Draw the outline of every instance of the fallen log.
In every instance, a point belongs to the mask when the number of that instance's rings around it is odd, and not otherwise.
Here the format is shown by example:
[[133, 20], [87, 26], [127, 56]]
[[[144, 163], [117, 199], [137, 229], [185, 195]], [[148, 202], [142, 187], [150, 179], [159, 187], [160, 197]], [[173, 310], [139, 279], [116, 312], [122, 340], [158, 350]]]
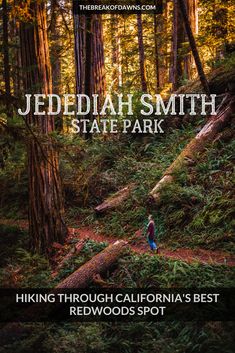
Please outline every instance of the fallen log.
[[[85, 288], [94, 280], [94, 282], [101, 278], [99, 274], [105, 273], [108, 269], [114, 265], [117, 260], [121, 255], [126, 248], [127, 242], [122, 240], [110, 245], [102, 251], [96, 255], [90, 260], [56, 286], [55, 289], [76, 288]], [[0, 341], [1, 345], [5, 344], [9, 344], [13, 340], [17, 338], [24, 338], [30, 334], [34, 328], [34, 325], [30, 326], [26, 326], [24, 323], [20, 322], [21, 316], [17, 322], [11, 322], [6, 325], [0, 329]], [[42, 311], [46, 312], [48, 310], [46, 305], [42, 307], [38, 304], [34, 304], [27, 309], [22, 313], [24, 321], [32, 322], [37, 315], [37, 313]]]
[[85, 244], [85, 242], [83, 239], [82, 241], [78, 241], [64, 257], [62, 261], [61, 261], [53, 272], [52, 275], [52, 277], [56, 277], [57, 276], [59, 271], [67, 264], [72, 257], [79, 254], [82, 250]]
[[207, 144], [213, 141], [216, 135], [221, 132], [223, 128], [227, 125], [230, 120], [235, 112], [235, 97], [228, 94], [226, 96], [217, 110], [217, 114], [210, 117], [208, 121], [202, 129], [191, 142], [187, 145], [176, 159], [165, 172], [161, 179], [152, 190], [149, 195], [150, 202], [160, 203], [161, 199], [161, 195], [160, 194], [163, 188], [174, 180], [174, 175], [179, 171], [185, 166], [189, 165], [196, 161], [197, 155], [202, 152], [203, 152]]
[[109, 197], [101, 204], [94, 208], [97, 213], [102, 213], [110, 209], [115, 208], [128, 198], [132, 190], [133, 190], [135, 186], [136, 185], [132, 183], [117, 192], [113, 195]]
[[67, 288], [84, 288], [88, 286], [97, 275], [97, 274], [101, 274], [107, 271], [117, 260], [121, 255], [126, 247], [127, 242], [121, 240], [114, 243], [110, 245], [101, 252], [96, 255], [89, 261], [83, 265], [77, 270], [55, 287], [58, 289]]

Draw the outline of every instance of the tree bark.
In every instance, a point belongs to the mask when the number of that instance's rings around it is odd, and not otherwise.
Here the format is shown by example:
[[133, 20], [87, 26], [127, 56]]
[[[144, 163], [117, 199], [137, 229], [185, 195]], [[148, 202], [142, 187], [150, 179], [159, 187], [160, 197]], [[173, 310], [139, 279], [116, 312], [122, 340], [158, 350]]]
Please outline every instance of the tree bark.
[[[84, 73], [85, 71], [84, 80], [85, 80], [84, 85], [84, 93], [89, 97], [93, 96], [92, 95], [92, 87], [94, 83], [94, 77], [92, 76], [93, 70], [92, 64], [93, 56], [93, 48], [92, 41], [93, 43], [92, 22], [92, 16], [88, 14], [88, 15], [85, 16], [86, 30], [85, 51], [85, 64]], [[88, 133], [85, 133], [85, 138], [88, 139], [92, 139], [92, 135], [90, 132], [86, 132]], [[90, 122], [92, 121], [92, 117], [91, 110], [86, 117], [86, 118], [90, 120]]]
[[[60, 36], [59, 19], [58, 13], [59, 9], [58, 0], [51, 0], [51, 11], [50, 34], [50, 38], [52, 42], [51, 49], [51, 55], [52, 77], [52, 81], [53, 93], [59, 95], [61, 94], [61, 49], [62, 49]], [[63, 129], [63, 117], [61, 113], [56, 116], [55, 121], [55, 127], [57, 131], [61, 132]]]
[[124, 201], [128, 198], [135, 185], [134, 184], [130, 184], [117, 192], [113, 195], [108, 198], [101, 204], [94, 208], [97, 213], [102, 213], [106, 212], [106, 211], [117, 207]]
[[[63, 218], [64, 212], [61, 182], [59, 174], [58, 155], [53, 146], [53, 142], [49, 135], [54, 129], [54, 121], [53, 117], [48, 115], [43, 116], [34, 115], [32, 111], [27, 117], [26, 122], [27, 126], [36, 132], [29, 138], [27, 147], [28, 151], [29, 200], [29, 232], [32, 251], [49, 254], [49, 249], [53, 242], [63, 242], [67, 231]], [[38, 93], [42, 93], [46, 95], [52, 93], [52, 82], [47, 33], [45, 3], [41, 1], [31, 1], [29, 4], [31, 13], [33, 18], [30, 23], [24, 22], [20, 23], [21, 58], [24, 75], [24, 84], [25, 92], [33, 94]]]
[[156, 83], [156, 90], [157, 92], [160, 87], [160, 80], [159, 63], [159, 51], [158, 46], [157, 29], [157, 18], [155, 14], [154, 15], [154, 40], [155, 58], [155, 65]]
[[178, 0], [174, 0], [173, 26], [173, 37], [172, 50], [173, 58], [172, 75], [171, 73], [172, 79], [172, 85], [173, 91], [176, 91], [180, 86], [180, 80], [182, 79], [183, 73], [182, 63], [183, 63], [182, 53], [180, 53], [180, 50], [184, 41], [184, 28], [181, 14], [178, 2]]
[[[77, 94], [85, 94], [90, 97], [94, 94], [98, 94], [100, 100], [105, 94], [106, 88], [106, 84], [104, 68], [104, 55], [103, 36], [102, 19], [100, 15], [86, 15], [84, 16], [75, 14], [74, 19], [75, 52], [76, 83], [76, 90]], [[92, 122], [93, 114], [89, 114], [84, 117]], [[91, 140], [92, 134], [86, 133], [84, 137]]]
[[138, 36], [139, 56], [140, 71], [141, 81], [141, 86], [142, 92], [147, 92], [147, 85], [145, 69], [145, 55], [144, 51], [143, 34], [142, 18], [141, 14], [137, 14], [137, 18]]
[[105, 95], [106, 89], [106, 85], [104, 67], [104, 55], [103, 36], [103, 32], [102, 19], [100, 15], [93, 15], [92, 25], [93, 47], [93, 57], [92, 78], [93, 76], [92, 83], [92, 93], [97, 94], [98, 94], [100, 99]]
[[6, 0], [2, 0], [2, 10], [3, 30], [3, 46], [4, 66], [4, 72], [5, 90], [7, 106], [7, 110], [9, 110], [9, 106], [10, 90], [11, 90], [10, 83], [10, 73], [9, 54], [9, 42], [8, 37], [9, 39], [8, 32], [8, 19], [9, 21], [8, 15], [7, 2]]
[[215, 43], [218, 42], [215, 46], [215, 60], [219, 60], [223, 59], [225, 54], [224, 50], [228, 44], [228, 38], [227, 36], [229, 31], [228, 30], [229, 26], [228, 15], [228, 9], [224, 7], [223, 6], [222, 8], [220, 4], [215, 4], [214, 9], [213, 7], [212, 24], [211, 33], [215, 39]]
[[[18, 42], [19, 40], [19, 22], [16, 16], [11, 18], [9, 31], [10, 35], [10, 39], [13, 45], [12, 50], [12, 62], [14, 62], [14, 64], [11, 69], [12, 72], [11, 77], [12, 75], [13, 90], [15, 98], [20, 96], [23, 89], [22, 84], [22, 78], [20, 74], [21, 62], [20, 51], [20, 47]], [[17, 0], [13, 0], [13, 6], [17, 6], [16, 5]]]
[[100, 15], [74, 15], [75, 52], [76, 81], [77, 94], [87, 94], [91, 97], [91, 94], [97, 94], [101, 97], [105, 95], [106, 88], [106, 84], [104, 68], [104, 56], [103, 33], [102, 19]]
[[158, 29], [159, 37], [158, 43], [159, 63], [159, 86], [163, 88], [165, 84], [168, 83], [167, 62], [167, 57], [168, 53], [167, 52], [168, 50], [164, 44], [165, 44], [165, 37], [167, 34], [168, 25], [167, 21], [168, 11], [168, 5], [169, 3], [164, 1], [163, 4], [163, 15], [158, 16], [157, 31]]
[[[198, 34], [198, 0], [186, 0], [186, 5], [188, 17], [193, 34], [193, 35]], [[194, 60], [189, 46], [187, 54], [185, 55], [184, 62], [184, 67], [185, 77], [189, 80], [192, 78], [193, 70], [192, 70], [194, 62]], [[187, 41], [187, 36], [185, 32], [185, 41]]]
[[190, 45], [194, 58], [198, 73], [203, 89], [204, 87], [205, 93], [209, 96], [210, 94], [210, 90], [209, 85], [204, 72], [200, 57], [197, 48], [195, 40], [190, 24], [188, 17], [187, 10], [185, 3], [185, 0], [178, 0], [179, 5], [183, 20], [185, 28], [189, 41]]
[[85, 16], [83, 15], [79, 15], [75, 13], [74, 16], [74, 28], [75, 48], [74, 46], [75, 54], [75, 63], [76, 85], [76, 94], [80, 94], [84, 93], [84, 66], [85, 60], [84, 56], [85, 48]]
[[113, 65], [112, 74], [112, 89], [115, 91], [119, 90], [117, 89], [122, 86], [122, 76], [121, 55], [120, 44], [119, 23], [119, 19], [118, 15], [111, 15], [110, 20], [110, 26], [111, 38], [112, 62], [112, 67]]
[[221, 106], [216, 115], [210, 117], [208, 121], [202, 129], [191, 142], [187, 145], [176, 159], [166, 171], [161, 179], [152, 190], [150, 193], [150, 201], [154, 201], [156, 203], [160, 203], [161, 199], [161, 192], [163, 188], [174, 180], [174, 176], [177, 172], [181, 170], [183, 166], [190, 164], [195, 161], [198, 154], [204, 151], [207, 144], [213, 141], [215, 137], [228, 123], [235, 111], [235, 97], [228, 95]]
[[122, 240], [110, 245], [101, 252], [94, 256], [91, 260], [86, 263], [55, 287], [56, 289], [69, 288], [85, 288], [91, 283], [93, 279], [97, 274], [101, 274], [106, 272], [112, 265], [114, 265], [117, 260], [121, 255], [126, 247], [127, 244], [128, 243]]

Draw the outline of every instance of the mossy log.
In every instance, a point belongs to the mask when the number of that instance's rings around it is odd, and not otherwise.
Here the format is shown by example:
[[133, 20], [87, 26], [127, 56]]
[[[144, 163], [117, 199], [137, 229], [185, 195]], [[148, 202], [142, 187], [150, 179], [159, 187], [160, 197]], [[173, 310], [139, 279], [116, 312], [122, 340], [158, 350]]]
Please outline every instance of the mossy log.
[[[84, 288], [88, 287], [90, 283], [94, 280], [95, 284], [100, 277], [101, 279], [100, 274], [104, 273], [113, 266], [118, 259], [126, 248], [127, 242], [122, 240], [110, 245], [102, 251], [96, 255], [90, 260], [56, 286], [55, 290], [56, 289]], [[19, 339], [23, 338], [27, 336], [35, 330], [35, 325], [27, 325], [19, 321], [20, 322], [10, 322], [0, 329], [0, 344], [7, 344], [11, 343], [13, 339]], [[27, 309], [22, 313], [24, 321], [30, 322], [33, 321], [39, 311], [42, 312], [42, 309], [45, 313], [49, 310], [49, 306], [44, 305], [43, 308], [38, 304], [33, 304]]]
[[102, 213], [110, 209], [116, 208], [117, 207], [124, 201], [128, 198], [132, 190], [133, 190], [135, 186], [136, 185], [132, 183], [117, 192], [113, 195], [107, 198], [103, 203], [96, 207], [95, 206], [95, 211], [98, 213]]
[[150, 202], [160, 203], [161, 199], [160, 193], [163, 188], [174, 180], [175, 174], [181, 170], [185, 166], [191, 164], [196, 161], [198, 154], [204, 151], [207, 144], [213, 141], [217, 134], [221, 132], [223, 129], [229, 122], [235, 112], [235, 97], [228, 94], [224, 99], [217, 111], [216, 115], [211, 116], [205, 125], [202, 129], [196, 136], [183, 150], [176, 159], [169, 167], [165, 172], [163, 176], [150, 193]]
[[69, 288], [84, 288], [88, 286], [93, 279], [97, 274], [101, 274], [107, 271], [117, 260], [123, 252], [124, 249], [126, 248], [127, 242], [121, 240], [114, 243], [110, 245], [101, 252], [94, 256], [91, 260], [86, 263], [64, 280], [59, 284], [57, 285], [56, 289]]
[[78, 242], [77, 242], [75, 246], [73, 246], [71, 250], [64, 256], [62, 260], [58, 265], [56, 268], [56, 270], [52, 273], [52, 277], [56, 277], [58, 274], [59, 270], [61, 270], [69, 261], [72, 257], [79, 254], [83, 248], [85, 244], [85, 242], [86, 241], [82, 240]]

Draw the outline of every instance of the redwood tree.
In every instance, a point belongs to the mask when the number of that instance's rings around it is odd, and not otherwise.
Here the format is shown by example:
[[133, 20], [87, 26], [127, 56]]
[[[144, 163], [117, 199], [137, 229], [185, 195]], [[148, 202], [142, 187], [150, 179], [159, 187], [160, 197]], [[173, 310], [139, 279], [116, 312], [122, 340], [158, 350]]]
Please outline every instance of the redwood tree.
[[141, 87], [143, 92], [147, 92], [147, 85], [145, 69], [145, 55], [144, 51], [143, 34], [142, 17], [140, 13], [138, 13], [137, 16], [138, 35], [139, 56], [140, 71], [141, 81]]
[[106, 88], [104, 68], [104, 51], [103, 36], [102, 19], [100, 15], [78, 15], [75, 11], [74, 20], [75, 50], [76, 83], [76, 90], [78, 94], [84, 93], [90, 96], [92, 94], [98, 94], [102, 97], [105, 93]]
[[[58, 14], [60, 10], [59, 3], [58, 5], [58, 0], [51, 0], [51, 15], [50, 24], [49, 28], [50, 38], [52, 42], [50, 50], [51, 57], [52, 75], [52, 81], [53, 93], [60, 95], [61, 89], [61, 59], [62, 45], [60, 35], [60, 24], [59, 22], [60, 18]], [[63, 118], [61, 113], [56, 116], [55, 123], [56, 128], [59, 132], [63, 130]]]
[[[90, 98], [92, 94], [98, 94], [100, 99], [105, 95], [106, 85], [104, 66], [104, 51], [103, 36], [102, 19], [101, 15], [97, 15], [93, 14], [89, 15], [78, 15], [74, 10], [74, 26], [75, 48], [75, 57], [76, 79], [76, 88], [77, 94], [87, 94]], [[90, 112], [86, 117], [86, 119], [92, 120], [93, 116]], [[84, 138], [91, 138], [91, 133], [86, 133]]]
[[[58, 163], [58, 155], [53, 145], [50, 134], [54, 129], [54, 118], [48, 115], [42, 116], [34, 115], [32, 111], [26, 118], [26, 123], [31, 133], [28, 142], [28, 167], [29, 189], [29, 231], [32, 250], [42, 253], [48, 253], [50, 247], [53, 242], [63, 242], [67, 230], [63, 219], [64, 213], [62, 191]], [[45, 3], [39, 0], [30, 0], [26, 6], [30, 7], [23, 9], [30, 14], [30, 19], [20, 22], [20, 30], [21, 52], [22, 68], [24, 75], [24, 84], [25, 92], [33, 94], [37, 93], [48, 94], [52, 93], [52, 78], [48, 46]]]
[[[173, 87], [173, 90], [177, 90], [180, 86], [180, 82], [183, 76], [187, 77], [187, 79], [191, 79], [193, 61], [193, 57], [191, 53], [190, 46], [187, 50], [187, 53], [185, 53], [185, 48], [183, 51], [183, 45], [187, 40], [187, 35], [184, 28], [184, 23], [179, 4], [179, 0], [174, 0], [173, 19], [173, 29], [172, 52], [172, 62], [171, 79]], [[193, 35], [197, 32], [197, 0], [187, 0], [185, 3], [188, 21]]]
[[[92, 77], [93, 71], [92, 59], [93, 55], [93, 48], [92, 44], [93, 40], [92, 27], [92, 16], [87, 14], [86, 19], [86, 26], [85, 55], [84, 76], [85, 81], [84, 82], [84, 92], [87, 96], [91, 97], [92, 95], [92, 87], [94, 79], [94, 77]], [[92, 139], [92, 134], [88, 131], [85, 135], [85, 139], [86, 138]], [[92, 121], [92, 114], [90, 110], [89, 114], [85, 117], [91, 121]]]
[[3, 45], [4, 65], [4, 72], [5, 90], [6, 96], [7, 108], [9, 111], [9, 97], [11, 92], [10, 91], [10, 74], [9, 55], [8, 35], [8, 15], [7, 2], [6, 0], [2, 0], [2, 9], [3, 29]]
[[115, 91], [120, 87], [122, 86], [122, 72], [121, 53], [120, 38], [119, 27], [119, 23], [120, 19], [118, 15], [111, 15], [110, 20], [110, 27], [112, 55], [112, 83], [112, 87]]
[[83, 15], [79, 15], [75, 13], [74, 16], [74, 35], [75, 45], [74, 49], [75, 53], [75, 64], [76, 86], [76, 94], [80, 94], [84, 93], [84, 70], [85, 42], [85, 16]]
[[92, 52], [93, 56], [92, 65], [93, 65], [92, 72], [93, 70], [92, 81], [92, 92], [98, 94], [101, 98], [105, 93], [106, 89], [106, 85], [104, 67], [104, 53], [103, 34], [102, 19], [100, 15], [93, 15], [92, 22], [93, 48]]
[[157, 29], [157, 18], [155, 14], [154, 15], [154, 41], [155, 61], [155, 65], [156, 83], [156, 92], [160, 87], [160, 80], [159, 63], [159, 53], [158, 46]]
[[[198, 0], [187, 0], [185, 4], [186, 6], [189, 21], [192, 31], [193, 35], [197, 34], [198, 32], [198, 17], [197, 12], [198, 14]], [[184, 62], [185, 74], [188, 80], [192, 78], [192, 74], [193, 58], [192, 54], [189, 47], [188, 52], [184, 59]], [[186, 37], [187, 37], [186, 33], [185, 36]], [[186, 40], [188, 39], [186, 38], [185, 38]]]
[[182, 16], [185, 28], [189, 41], [192, 52], [194, 58], [198, 73], [202, 86], [204, 89], [206, 94], [209, 95], [210, 93], [209, 85], [205, 75], [198, 51], [196, 43], [190, 23], [188, 16], [187, 9], [185, 2], [185, 0], [178, 0], [179, 4], [179, 6]]
[[183, 62], [182, 53], [180, 53], [181, 48], [184, 41], [184, 27], [180, 10], [178, 2], [178, 0], [174, 0], [173, 19], [173, 32], [172, 53], [172, 63], [173, 61], [171, 76], [172, 80], [173, 90], [177, 90], [177, 89], [180, 85], [180, 79], [181, 81], [183, 75], [183, 71], [182, 62]]

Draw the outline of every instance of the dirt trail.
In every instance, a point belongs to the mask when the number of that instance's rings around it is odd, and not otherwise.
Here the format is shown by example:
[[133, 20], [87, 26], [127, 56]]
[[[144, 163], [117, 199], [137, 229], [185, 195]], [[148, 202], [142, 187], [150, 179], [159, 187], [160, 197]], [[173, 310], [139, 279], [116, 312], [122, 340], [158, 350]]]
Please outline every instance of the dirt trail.
[[[235, 256], [221, 251], [214, 251], [198, 248], [194, 249], [186, 248], [179, 248], [175, 250], [171, 250], [167, 248], [165, 248], [163, 244], [159, 244], [159, 249], [158, 256], [160, 256], [176, 260], [180, 260], [188, 263], [197, 262], [207, 264], [224, 264], [230, 266], [235, 266]], [[90, 228], [82, 227], [74, 229], [70, 227], [70, 237], [72, 234], [73, 237], [77, 235], [79, 239], [91, 239], [97, 242], [107, 242], [110, 244], [115, 242], [118, 238], [103, 235], [96, 232]], [[149, 249], [149, 247], [147, 243], [138, 230], [132, 239], [128, 241], [130, 246], [133, 251], [140, 254], [147, 253], [151, 256], [154, 255]]]
[[[165, 248], [163, 244], [159, 244], [159, 249], [158, 256], [169, 258], [175, 260], [180, 260], [188, 263], [197, 262], [205, 264], [223, 264], [229, 266], [235, 266], [235, 256], [225, 252], [221, 251], [215, 251], [198, 248], [193, 249], [187, 248], [178, 248], [174, 250], [168, 249], [170, 248]], [[117, 241], [117, 238], [104, 235], [96, 232], [96, 230], [89, 227], [79, 227], [77, 228], [69, 228], [69, 233], [68, 238], [78, 238], [78, 240], [86, 240], [90, 239], [99, 242], [106, 242], [111, 244]], [[145, 239], [141, 234], [141, 231], [137, 231], [130, 241], [130, 239], [127, 240], [132, 250], [137, 253], [141, 254], [146, 253], [151, 256], [154, 255], [149, 249], [149, 247]], [[23, 229], [27, 229], [28, 225], [27, 221], [21, 220], [15, 221], [9, 220], [0, 220], [0, 224], [10, 225], [14, 225], [19, 227]]]

